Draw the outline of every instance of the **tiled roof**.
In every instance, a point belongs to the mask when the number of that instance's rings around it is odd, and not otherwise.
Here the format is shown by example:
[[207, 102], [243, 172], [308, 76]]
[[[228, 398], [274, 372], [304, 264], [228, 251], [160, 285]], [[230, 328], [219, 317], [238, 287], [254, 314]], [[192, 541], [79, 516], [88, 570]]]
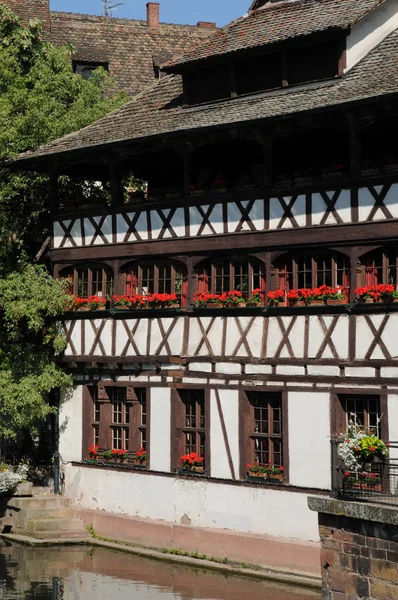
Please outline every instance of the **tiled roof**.
[[[123, 88], [129, 95], [133, 96], [152, 84], [155, 78], [154, 67], [165, 61], [194, 47], [215, 33], [216, 29], [200, 26], [167, 24], [162, 22], [158, 28], [148, 28], [146, 21], [112, 18], [57, 12], [51, 12], [51, 26], [50, 39], [54, 44], [71, 43], [75, 50], [73, 58], [78, 62], [108, 63], [111, 75], [115, 78], [118, 87]], [[157, 59], [162, 52], [162, 60]]]
[[[162, 79], [120, 108], [90, 126], [46, 145], [33, 152], [24, 153], [16, 159], [23, 166], [24, 161], [30, 161], [30, 167], [35, 166], [40, 162], [51, 162], [54, 154], [59, 154], [62, 161], [62, 153], [80, 153], [80, 158], [82, 150], [124, 141], [136, 141], [160, 135], [166, 136], [178, 132], [183, 132], [185, 136], [198, 129], [218, 127], [258, 120], [259, 121], [286, 115], [341, 105], [392, 94], [398, 95], [398, 30], [392, 33], [349, 72], [344, 78], [276, 90], [185, 109], [182, 104], [182, 84], [180, 75], [171, 75]], [[68, 161], [73, 157], [67, 154]]]
[[318, 32], [322, 32], [333, 29], [346, 29], [385, 0], [288, 0], [275, 3], [268, 3], [217, 31], [212, 37], [193, 49], [167, 63], [164, 67], [177, 70], [179, 66], [213, 57], [227, 55], [243, 49], [251, 49]]

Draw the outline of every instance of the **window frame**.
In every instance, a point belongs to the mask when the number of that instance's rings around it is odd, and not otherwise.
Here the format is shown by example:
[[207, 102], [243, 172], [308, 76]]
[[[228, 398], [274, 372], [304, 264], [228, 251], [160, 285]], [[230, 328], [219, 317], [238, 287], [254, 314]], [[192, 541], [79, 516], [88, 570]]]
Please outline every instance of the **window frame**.
[[[175, 294], [180, 298], [181, 306], [186, 305], [188, 289], [188, 279], [186, 266], [182, 263], [171, 260], [160, 260], [156, 261], [137, 262], [125, 266], [123, 270], [123, 286], [124, 292], [128, 295], [147, 295], [161, 293], [166, 293], [162, 291], [159, 292], [159, 281], [169, 281], [159, 276], [160, 270], [165, 267], [170, 267], [170, 284], [171, 294]], [[153, 284], [154, 290], [150, 290], [146, 293], [143, 293], [143, 281], [144, 269], [153, 267]], [[181, 292], [175, 291], [178, 278], [178, 268], [181, 272]]]
[[[284, 484], [289, 484], [289, 453], [288, 410], [287, 392], [283, 390], [270, 390], [260, 386], [257, 390], [247, 389], [239, 390], [239, 437], [240, 459], [240, 480], [246, 480], [247, 469], [246, 465], [254, 463], [254, 449], [251, 443], [252, 438], [255, 437], [253, 429], [254, 411], [250, 398], [250, 394], [260, 394], [269, 395], [270, 399], [278, 395], [280, 399], [281, 421], [281, 434], [280, 434], [282, 453], [282, 465], [284, 469]], [[271, 434], [267, 437], [273, 437]]]
[[[113, 449], [113, 433], [116, 428], [121, 428], [124, 432], [128, 431], [128, 464], [132, 466], [135, 453], [142, 447], [142, 432], [146, 431], [146, 447], [147, 453], [146, 468], [149, 468], [150, 452], [150, 395], [149, 388], [143, 386], [105, 385], [101, 384], [95, 385], [85, 385], [83, 393], [83, 424], [82, 457], [83, 461], [88, 455], [88, 448], [90, 444], [95, 443], [99, 446], [100, 457], [104, 450]], [[120, 390], [124, 390], [124, 411], [128, 410], [128, 422], [118, 423], [114, 421], [113, 400], [115, 396], [115, 389], [119, 395]], [[145, 396], [146, 424], [142, 423], [142, 396]], [[99, 411], [99, 421], [95, 410], [95, 402], [97, 402]], [[124, 448], [125, 432], [122, 436], [122, 448]], [[97, 437], [94, 436], [97, 429]]]
[[[253, 293], [253, 289], [257, 289], [254, 285], [254, 277], [260, 277], [260, 283], [259, 288], [263, 294], [266, 290], [266, 262], [255, 256], [231, 257], [209, 258], [199, 262], [195, 266], [195, 271], [197, 283], [197, 291], [215, 294], [220, 294], [224, 291], [228, 291], [239, 290], [239, 285], [236, 286], [237, 278], [240, 277], [237, 267], [247, 260], [248, 281], [247, 292], [242, 292], [244, 297], [250, 297]], [[220, 277], [229, 279], [229, 288], [221, 291], [217, 291], [217, 282]], [[217, 263], [221, 263], [222, 267], [223, 275], [221, 276], [217, 274]]]
[[[297, 254], [289, 253], [284, 254], [273, 260], [273, 289], [282, 289], [288, 291], [291, 289], [296, 289], [306, 287], [315, 288], [323, 284], [317, 282], [318, 274], [325, 271], [319, 267], [318, 261], [326, 256], [330, 257], [331, 263], [331, 287], [344, 287], [349, 293], [351, 280], [351, 267], [349, 257], [344, 254], [325, 249], [316, 253], [306, 252], [302, 252]], [[299, 285], [299, 278], [301, 271], [299, 269], [300, 263], [305, 265], [307, 257], [311, 262], [311, 272], [310, 270], [311, 285]], [[342, 279], [346, 278], [347, 284], [337, 284], [338, 272], [343, 271]], [[345, 260], [345, 269], [340, 269], [338, 263], [339, 258]], [[289, 285], [289, 272], [291, 275], [291, 285]], [[291, 260], [291, 269], [286, 267]], [[282, 261], [284, 261], [285, 268], [281, 268]]]
[[173, 474], [180, 469], [180, 458], [186, 453], [184, 435], [185, 432], [194, 432], [195, 428], [189, 428], [184, 425], [185, 416], [186, 416], [183, 396], [202, 392], [204, 404], [204, 428], [197, 428], [195, 430], [203, 429], [204, 439], [204, 471], [203, 475], [210, 476], [211, 470], [210, 437], [210, 392], [208, 388], [193, 388], [185, 387], [181, 389], [172, 388], [171, 392], [171, 466], [170, 470]]
[[[98, 292], [93, 293], [93, 272], [96, 271], [102, 270], [102, 276], [101, 280], [102, 290], [106, 290], [101, 297], [107, 300], [110, 300], [114, 292], [115, 286], [115, 276], [113, 268], [107, 265], [91, 263], [84, 264], [79, 264], [71, 266], [61, 270], [58, 277], [72, 277], [72, 292], [74, 296], [78, 295], [79, 287], [79, 272], [87, 270], [87, 295], [83, 294], [80, 297], [89, 297], [94, 295], [98, 295]], [[108, 294], [108, 281], [110, 286], [110, 290]]]
[[331, 394], [331, 434], [333, 439], [339, 439], [346, 429], [348, 422], [346, 413], [343, 406], [342, 401], [352, 397], [361, 397], [378, 399], [379, 403], [380, 417], [380, 436], [385, 442], [389, 440], [388, 406], [387, 393], [380, 393], [378, 394], [373, 391], [369, 392], [361, 390], [350, 389], [348, 390], [344, 390]]
[[[389, 284], [389, 272], [390, 268], [395, 268], [395, 281], [392, 285], [398, 288], [398, 247], [390, 246], [384, 246], [375, 249], [361, 256], [362, 272], [361, 281], [362, 285], [366, 285]], [[395, 253], [395, 264], [390, 263], [390, 253]], [[381, 281], [379, 281], [378, 273], [375, 278], [375, 272], [381, 270]]]
[[78, 75], [80, 75], [83, 79], [87, 81], [92, 77], [92, 72], [88, 77], [84, 77], [83, 73], [85, 69], [89, 69], [94, 70], [102, 67], [104, 70], [109, 71], [109, 66], [108, 62], [85, 61], [73, 60], [73, 72]]

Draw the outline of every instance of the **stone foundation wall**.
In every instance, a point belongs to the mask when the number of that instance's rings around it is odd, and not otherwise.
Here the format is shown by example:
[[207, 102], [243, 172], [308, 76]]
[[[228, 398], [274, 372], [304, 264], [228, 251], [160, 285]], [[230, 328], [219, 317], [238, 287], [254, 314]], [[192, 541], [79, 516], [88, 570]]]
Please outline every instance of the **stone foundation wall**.
[[321, 564], [323, 591], [322, 600], [398, 600], [398, 507], [382, 506], [352, 502], [341, 502], [331, 499], [309, 498], [310, 509], [319, 511], [319, 529], [321, 541]]

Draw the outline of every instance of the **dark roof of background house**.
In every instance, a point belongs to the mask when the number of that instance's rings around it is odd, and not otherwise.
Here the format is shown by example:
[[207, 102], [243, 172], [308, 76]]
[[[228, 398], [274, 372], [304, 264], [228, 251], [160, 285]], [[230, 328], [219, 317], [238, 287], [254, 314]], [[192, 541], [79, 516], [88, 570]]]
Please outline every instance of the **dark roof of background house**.
[[177, 132], [183, 132], [186, 136], [188, 131], [278, 117], [285, 115], [332, 107], [398, 93], [398, 29], [374, 49], [343, 78], [291, 87], [184, 109], [182, 102], [182, 81], [179, 75], [167, 76], [117, 110], [111, 113], [95, 123], [63, 138], [54, 141], [34, 151], [22, 154], [15, 160], [22, 168], [24, 161], [30, 161], [31, 168], [42, 162], [51, 162], [52, 155], [83, 150], [129, 140], [136, 141], [158, 135], [166, 135]]
[[180, 66], [214, 57], [231, 54], [239, 50], [255, 48], [289, 39], [329, 30], [350, 28], [353, 24], [385, 0], [287, 0], [274, 3], [269, 3], [260, 8], [249, 13], [217, 31], [212, 37], [193, 49], [170, 61], [164, 65], [166, 69], [175, 70]]
[[129, 95], [135, 95], [153, 83], [155, 76], [154, 68], [174, 56], [194, 47], [215, 33], [215, 27], [191, 25], [180, 25], [160, 23], [159, 27], [149, 28], [146, 21], [102, 17], [70, 13], [50, 12], [51, 24], [50, 39], [55, 44], [71, 43], [75, 49], [73, 59], [77, 62], [106, 63], [119, 88], [123, 88]]

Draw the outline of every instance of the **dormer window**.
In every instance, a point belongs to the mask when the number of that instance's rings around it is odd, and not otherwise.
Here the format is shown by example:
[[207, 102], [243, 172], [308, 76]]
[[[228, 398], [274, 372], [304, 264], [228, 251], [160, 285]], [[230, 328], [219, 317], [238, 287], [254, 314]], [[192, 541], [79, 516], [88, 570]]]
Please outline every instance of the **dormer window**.
[[197, 104], [227, 98], [231, 96], [231, 83], [228, 63], [220, 66], [203, 68], [186, 74], [184, 77], [184, 87], [187, 98], [187, 103], [192, 104]]
[[85, 62], [79, 62], [75, 61], [73, 64], [73, 68], [75, 73], [82, 76], [83, 79], [88, 80], [92, 77], [93, 73], [97, 68], [101, 67], [108, 71], [108, 63], [90, 62], [91, 63]]
[[345, 45], [345, 37], [335, 36], [324, 40], [305, 44], [287, 46], [275, 52], [271, 51], [249, 55], [244, 58], [235, 58], [233, 62], [225, 62], [216, 66], [198, 68], [192, 71], [188, 71], [183, 74], [185, 104], [193, 105], [248, 94], [315, 81], [335, 78], [341, 74], [342, 66], [340, 61]]

